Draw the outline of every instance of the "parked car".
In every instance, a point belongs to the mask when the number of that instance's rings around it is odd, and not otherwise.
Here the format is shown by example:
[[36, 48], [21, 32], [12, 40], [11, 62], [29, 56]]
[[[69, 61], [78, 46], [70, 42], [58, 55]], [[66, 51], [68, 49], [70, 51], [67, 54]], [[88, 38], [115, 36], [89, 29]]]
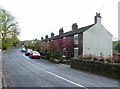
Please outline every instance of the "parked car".
[[40, 58], [41, 56], [39, 52], [35, 51], [31, 52], [33, 53], [30, 53], [29, 57], [32, 58]]
[[24, 47], [22, 47], [21, 52], [26, 52], [26, 48]]
[[26, 53], [24, 54], [27, 56], [31, 55], [29, 54], [32, 53], [32, 49], [27, 49]]

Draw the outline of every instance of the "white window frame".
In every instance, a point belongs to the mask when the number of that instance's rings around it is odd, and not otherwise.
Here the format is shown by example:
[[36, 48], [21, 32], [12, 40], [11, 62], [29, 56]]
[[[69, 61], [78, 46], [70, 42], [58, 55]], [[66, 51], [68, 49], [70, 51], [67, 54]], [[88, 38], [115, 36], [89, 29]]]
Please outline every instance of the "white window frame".
[[77, 47], [75, 48], [74, 49], [74, 58], [78, 58], [78, 56], [79, 48]]
[[78, 34], [75, 34], [74, 37], [74, 44], [78, 44]]
[[63, 55], [66, 56], [66, 48], [63, 48]]
[[66, 37], [63, 37], [64, 42], [66, 39]]

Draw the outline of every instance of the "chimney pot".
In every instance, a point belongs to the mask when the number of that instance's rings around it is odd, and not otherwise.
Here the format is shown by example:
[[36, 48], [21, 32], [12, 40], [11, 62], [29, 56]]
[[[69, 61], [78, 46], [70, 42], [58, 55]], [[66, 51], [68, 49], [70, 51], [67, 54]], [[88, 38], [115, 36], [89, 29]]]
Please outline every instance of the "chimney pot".
[[41, 37], [41, 42], [43, 39], [43, 37]]
[[45, 39], [48, 39], [48, 35], [47, 36], [46, 34]]
[[54, 33], [52, 31], [51, 36], [52, 37], [54, 37]]
[[59, 34], [60, 35], [64, 33], [63, 26], [61, 29], [60, 27]]
[[78, 28], [77, 22], [76, 24], [75, 22], [72, 26], [72, 30], [77, 30]]
[[95, 25], [97, 23], [101, 23], [101, 20], [102, 16], [101, 18], [100, 13], [96, 12], [95, 21]]

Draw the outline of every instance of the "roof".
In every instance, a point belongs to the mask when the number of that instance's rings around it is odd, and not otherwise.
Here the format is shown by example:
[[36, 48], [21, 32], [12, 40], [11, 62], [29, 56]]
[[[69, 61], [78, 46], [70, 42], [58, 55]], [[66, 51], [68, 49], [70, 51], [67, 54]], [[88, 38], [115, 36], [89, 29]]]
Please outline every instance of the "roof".
[[102, 25], [108, 33], [112, 36], [113, 36], [106, 28]]
[[93, 25], [87, 25], [89, 26], [82, 27], [77, 30], [72, 30], [68, 32], [64, 33], [60, 35], [57, 35], [51, 38], [51, 37], [47, 39], [44, 39], [44, 41], [54, 40], [57, 39], [65, 37], [71, 36], [75, 34], [82, 33], [87, 30], [94, 25], [96, 24], [91, 24]]

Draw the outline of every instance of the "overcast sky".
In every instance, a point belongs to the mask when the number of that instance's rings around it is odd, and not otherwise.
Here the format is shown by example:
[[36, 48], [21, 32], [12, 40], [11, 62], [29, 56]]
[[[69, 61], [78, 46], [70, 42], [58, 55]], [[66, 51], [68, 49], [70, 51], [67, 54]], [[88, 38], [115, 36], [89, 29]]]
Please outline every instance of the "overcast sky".
[[16, 19], [19, 24], [21, 31], [19, 38], [21, 40], [30, 40], [35, 38], [40, 39], [41, 39], [42, 35], [45, 39], [45, 35], [49, 35], [50, 37], [51, 32], [54, 32], [56, 36], [57, 34], [58, 36], [59, 30], [62, 26], [64, 30], [64, 32], [70, 31], [73, 23], [77, 23], [79, 28], [82, 27], [89, 25], [94, 23], [94, 16], [96, 15], [96, 11], [97, 12], [101, 13], [102, 19], [102, 25], [112, 34], [114, 39], [118, 38], [118, 1], [120, 0], [0, 0], [0, 7], [5, 9], [11, 13]]

